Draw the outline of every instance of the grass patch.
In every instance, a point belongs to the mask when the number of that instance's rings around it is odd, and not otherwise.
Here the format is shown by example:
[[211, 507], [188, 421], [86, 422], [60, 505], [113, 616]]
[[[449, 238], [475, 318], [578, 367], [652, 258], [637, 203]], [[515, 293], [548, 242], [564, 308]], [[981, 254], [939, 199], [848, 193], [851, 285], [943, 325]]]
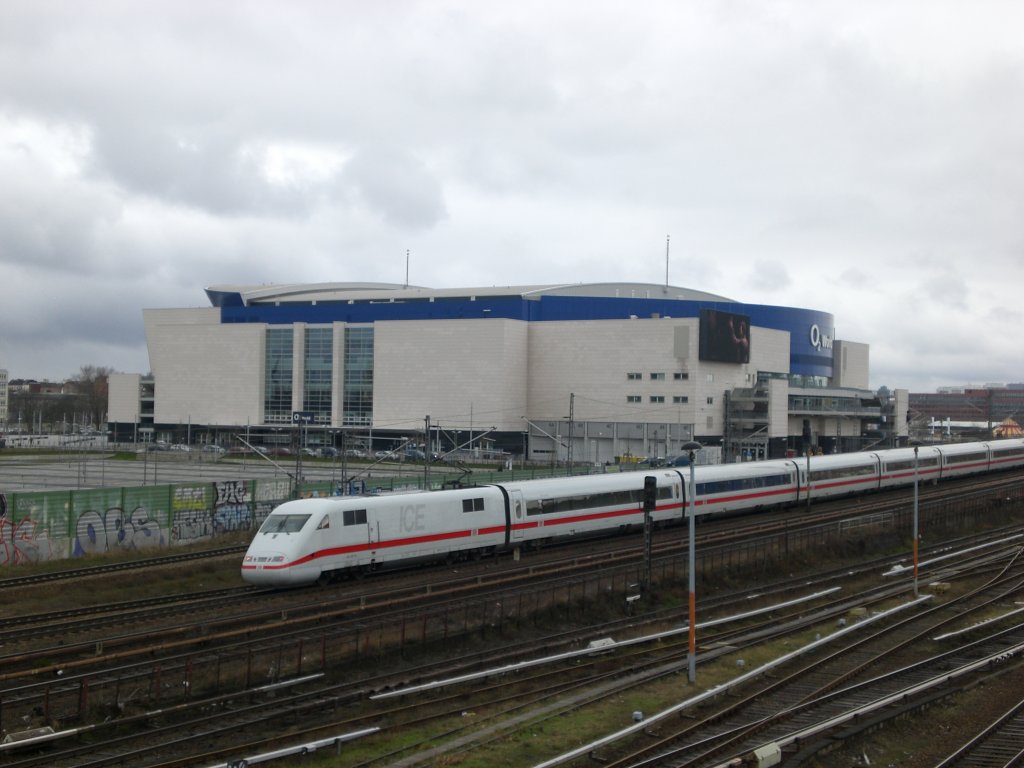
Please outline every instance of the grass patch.
[[[120, 602], [125, 600], [244, 586], [240, 576], [241, 553], [234, 555], [191, 560], [158, 567], [150, 567], [79, 577], [63, 581], [13, 587], [4, 590], [0, 617]], [[144, 553], [128, 551], [0, 568], [0, 578], [14, 578], [58, 572], [71, 569], [134, 561], [143, 557], [202, 551], [211, 546], [198, 546], [153, 550]], [[222, 547], [245, 541], [240, 537], [237, 542], [221, 541]]]

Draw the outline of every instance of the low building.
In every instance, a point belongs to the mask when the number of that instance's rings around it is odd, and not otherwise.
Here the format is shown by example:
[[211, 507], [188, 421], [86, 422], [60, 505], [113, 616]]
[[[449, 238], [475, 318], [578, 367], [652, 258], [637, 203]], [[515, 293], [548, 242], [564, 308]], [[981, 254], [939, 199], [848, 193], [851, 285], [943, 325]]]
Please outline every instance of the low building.
[[910, 393], [909, 398], [910, 419], [923, 431], [926, 427], [934, 430], [934, 424], [949, 425], [956, 423], [968, 423], [978, 425], [976, 429], [988, 433], [1001, 422], [1007, 419], [1017, 419], [1024, 415], [1024, 385], [1020, 384], [1005, 385], [987, 385], [983, 387], [948, 387], [934, 393]]

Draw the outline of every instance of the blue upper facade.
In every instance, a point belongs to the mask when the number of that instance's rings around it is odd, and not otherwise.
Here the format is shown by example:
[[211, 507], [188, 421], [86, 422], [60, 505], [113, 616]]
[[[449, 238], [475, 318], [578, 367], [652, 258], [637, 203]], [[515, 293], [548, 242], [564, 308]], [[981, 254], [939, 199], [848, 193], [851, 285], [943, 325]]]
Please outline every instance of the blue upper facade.
[[746, 304], [729, 301], [684, 300], [673, 298], [652, 298], [543, 294], [535, 296], [507, 293], [497, 295], [419, 298], [339, 300], [319, 300], [315, 302], [245, 303], [239, 294], [225, 291], [210, 294], [211, 302], [220, 308], [222, 323], [264, 323], [269, 325], [344, 323], [364, 324], [383, 321], [504, 318], [529, 322], [574, 321], [661, 317], [699, 317], [702, 308], [748, 315], [753, 326], [790, 332], [790, 374], [831, 378], [833, 371], [832, 342], [834, 338], [834, 317], [829, 313], [813, 310], [768, 305]]

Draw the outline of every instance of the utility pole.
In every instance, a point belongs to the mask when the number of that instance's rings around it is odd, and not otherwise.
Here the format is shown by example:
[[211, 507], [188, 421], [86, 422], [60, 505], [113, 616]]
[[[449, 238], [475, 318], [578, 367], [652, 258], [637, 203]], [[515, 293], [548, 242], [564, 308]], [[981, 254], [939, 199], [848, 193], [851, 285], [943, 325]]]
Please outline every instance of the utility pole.
[[424, 491], [429, 490], [429, 468], [430, 456], [429, 452], [430, 428], [430, 417], [428, 414], [425, 418], [425, 435], [423, 455], [424, 455]]
[[666, 288], [669, 284], [669, 261], [670, 239], [670, 235], [666, 235], [666, 253], [665, 257], [666, 263], [666, 273], [665, 282]]
[[643, 498], [644, 526], [644, 574], [643, 581], [645, 590], [650, 590], [652, 583], [652, 568], [651, 564], [652, 552], [652, 523], [651, 516], [656, 507], [657, 495], [657, 478], [653, 476], [645, 476]]
[[572, 475], [573, 450], [573, 437], [574, 415], [574, 393], [570, 393], [569, 418], [568, 447], [567, 445], [567, 475]]

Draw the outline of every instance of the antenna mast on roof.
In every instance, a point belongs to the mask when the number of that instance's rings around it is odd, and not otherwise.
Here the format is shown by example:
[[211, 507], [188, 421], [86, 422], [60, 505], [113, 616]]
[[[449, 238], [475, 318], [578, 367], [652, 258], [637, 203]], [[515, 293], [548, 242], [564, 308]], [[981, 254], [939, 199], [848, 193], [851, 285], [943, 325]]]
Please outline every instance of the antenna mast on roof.
[[666, 238], [666, 255], [665, 257], [666, 261], [665, 284], [667, 288], [669, 284], [669, 255], [670, 235], [667, 235]]
[[410, 252], [408, 248], [406, 251], [406, 260], [405, 279], [405, 283], [404, 287], [408, 289], [409, 283], [409, 256]]

